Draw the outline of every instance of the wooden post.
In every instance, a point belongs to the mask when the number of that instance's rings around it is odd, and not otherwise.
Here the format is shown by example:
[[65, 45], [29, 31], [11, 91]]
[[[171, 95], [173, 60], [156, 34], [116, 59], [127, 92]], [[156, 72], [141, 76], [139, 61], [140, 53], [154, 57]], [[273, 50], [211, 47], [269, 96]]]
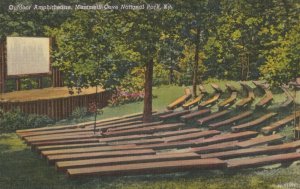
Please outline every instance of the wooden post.
[[61, 87], [63, 86], [63, 82], [61, 70], [60, 72], [58, 68], [52, 68], [52, 86], [55, 87]]
[[145, 81], [145, 90], [144, 103], [143, 118], [143, 122], [150, 122], [152, 119], [152, 90], [153, 76], [153, 72], [154, 62], [152, 56], [146, 66]]
[[18, 78], [15, 80], [16, 84], [16, 91], [20, 91], [21, 89], [21, 80], [22, 79]]
[[295, 140], [299, 140], [300, 138], [300, 128], [299, 127], [295, 127]]
[[5, 92], [5, 74], [4, 59], [4, 43], [1, 43], [0, 46], [0, 94]]
[[38, 88], [40, 89], [44, 88], [43, 87], [42, 77], [39, 77], [38, 80]]

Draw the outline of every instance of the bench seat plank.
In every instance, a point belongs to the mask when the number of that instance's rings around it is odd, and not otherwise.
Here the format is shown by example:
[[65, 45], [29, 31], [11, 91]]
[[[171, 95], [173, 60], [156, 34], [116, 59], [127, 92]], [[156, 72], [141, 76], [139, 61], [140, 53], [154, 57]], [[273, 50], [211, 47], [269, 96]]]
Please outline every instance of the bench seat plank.
[[300, 111], [298, 111], [295, 116], [295, 114], [294, 114], [287, 116], [284, 118], [280, 120], [270, 124], [271, 125], [266, 126], [261, 129], [261, 132], [266, 135], [269, 134], [270, 134], [274, 131], [276, 131], [287, 124], [291, 123], [290, 122], [294, 121], [295, 117], [297, 119], [300, 117]]
[[209, 124], [209, 128], [212, 129], [216, 129], [223, 126], [229, 125], [236, 122], [248, 117], [252, 115], [253, 113], [253, 111], [245, 111], [247, 112], [243, 112], [237, 115], [223, 121], [218, 122]]
[[272, 118], [276, 115], [277, 115], [277, 113], [271, 112], [272, 113], [268, 113], [252, 121], [248, 122], [232, 127], [232, 131], [234, 132], [238, 132], [244, 130], [252, 129], [252, 128], [257, 126], [258, 125], [267, 121]]
[[220, 134], [222, 132], [215, 130], [207, 130], [209, 131], [204, 131], [192, 133], [186, 134], [175, 136], [173, 136], [165, 138], [163, 139], [167, 142], [173, 142], [185, 140], [190, 140], [198, 138], [209, 137]]
[[186, 102], [186, 101], [192, 97], [192, 93], [190, 89], [188, 88], [185, 89], [185, 94], [182, 96], [178, 98], [167, 106], [168, 111], [169, 110], [173, 110], [175, 109]]
[[163, 115], [159, 117], [162, 121], [163, 120], [177, 118], [183, 115], [191, 113], [190, 112], [190, 110], [184, 110], [182, 111], [178, 111]]
[[294, 162], [292, 161], [300, 160], [300, 153], [282, 153], [282, 154], [267, 156], [263, 157], [259, 157], [253, 158], [228, 160], [227, 162], [228, 164], [228, 168], [234, 169], [247, 168], [253, 168], [268, 165], [279, 163]]
[[128, 150], [114, 151], [94, 152], [81, 153], [67, 154], [50, 155], [46, 156], [48, 160], [48, 163], [52, 163], [58, 161], [78, 160], [83, 159], [100, 158], [119, 157], [127, 156], [144, 155], [151, 155], [155, 154], [155, 151], [151, 149], [137, 149], [132, 150]]
[[102, 176], [107, 176], [130, 175], [138, 175], [152, 173], [159, 173], [180, 172], [192, 170], [207, 169], [221, 169], [226, 167], [226, 163], [221, 160], [213, 158], [214, 159], [200, 159], [192, 160], [170, 161], [153, 162], [147, 163], [140, 163], [124, 165], [110, 166], [100, 166], [84, 168], [72, 169], [67, 169], [68, 174], [70, 177], [83, 176], [89, 176], [93, 175]]
[[178, 129], [185, 126], [185, 124], [181, 123], [169, 123], [171, 124], [166, 124], [154, 126], [152, 126], [141, 128], [130, 129], [122, 131], [108, 132], [103, 133], [103, 135], [107, 137], [118, 136], [123, 136], [135, 134], [145, 134], [154, 133], [159, 131], [163, 131], [170, 130]]
[[258, 135], [258, 132], [252, 131], [243, 131], [245, 132], [233, 133], [229, 133], [217, 135], [206, 139], [200, 140], [197, 142], [196, 143], [197, 145], [201, 144], [202, 145], [209, 145], [224, 142], [232, 141], [237, 140], [241, 140], [245, 139], [252, 138]]
[[204, 109], [192, 112], [188, 114], [182, 116], [179, 118], [183, 121], [187, 121], [197, 117], [201, 117], [209, 115], [211, 112], [212, 111], [208, 108]]
[[213, 158], [226, 159], [230, 159], [240, 157], [254, 156], [261, 155], [267, 155], [279, 153], [295, 151], [295, 147], [294, 149], [293, 146], [289, 144], [282, 144], [280, 145], [268, 146], [251, 148], [241, 149], [228, 151], [222, 152], [213, 153], [207, 154], [201, 154], [201, 158]]
[[59, 170], [63, 171], [67, 169], [75, 168], [90, 167], [110, 165], [118, 165], [134, 163], [141, 163], [154, 162], [165, 161], [184, 160], [195, 159], [199, 159], [200, 157], [198, 154], [194, 153], [177, 153], [175, 154], [159, 154], [153, 155], [131, 156], [126, 157], [104, 158], [93, 159], [83, 160], [78, 160], [70, 161], [56, 162], [56, 169]]
[[211, 114], [207, 116], [197, 120], [197, 123], [200, 125], [202, 125], [212, 120], [228, 115], [231, 111], [227, 110], [221, 110], [223, 111], [216, 112]]
[[262, 136], [258, 136], [260, 137], [253, 138], [249, 140], [241, 142], [240, 141], [237, 145], [242, 148], [252, 147], [253, 146], [265, 144], [281, 141], [285, 138], [284, 136], [277, 134], [276, 135]]

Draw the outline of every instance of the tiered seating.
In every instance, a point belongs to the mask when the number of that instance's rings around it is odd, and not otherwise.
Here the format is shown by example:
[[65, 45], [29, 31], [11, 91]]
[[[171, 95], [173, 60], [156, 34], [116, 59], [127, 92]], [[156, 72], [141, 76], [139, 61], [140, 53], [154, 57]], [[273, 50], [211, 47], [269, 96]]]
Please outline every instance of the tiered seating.
[[258, 135], [258, 133], [254, 131], [244, 131], [246, 132], [233, 133], [229, 133], [217, 135], [216, 136], [205, 139], [200, 140], [196, 142], [194, 143], [202, 146], [215, 144], [225, 142], [239, 140], [245, 140], [251, 138], [252, 138]]
[[267, 154], [278, 154], [286, 152], [290, 152], [295, 151], [295, 149], [292, 145], [288, 144], [283, 144], [279, 145], [267, 146], [260, 147], [250, 148], [235, 150], [228, 151], [222, 152], [218, 152], [214, 153], [206, 154], [201, 155], [201, 158], [211, 158], [228, 159], [246, 156], [266, 155]]
[[90, 167], [112, 165], [118, 165], [134, 163], [145, 163], [150, 162], [165, 161], [184, 160], [199, 159], [200, 157], [198, 154], [194, 153], [178, 153], [174, 154], [161, 154], [149, 155], [139, 156], [117, 157], [113, 158], [91, 159], [85, 160], [67, 161], [57, 162], [56, 165], [56, 169], [61, 171], [65, 171], [67, 169], [71, 169], [85, 167], [89, 166]]
[[227, 108], [233, 105], [237, 98], [237, 91], [234, 86], [230, 85], [231, 84], [226, 84], [227, 89], [230, 93], [230, 97], [219, 103], [218, 106], [220, 110]]
[[179, 118], [183, 121], [187, 121], [193, 119], [197, 117], [203, 117], [209, 115], [211, 112], [212, 111], [208, 108], [204, 109], [203, 109], [196, 111], [190, 113], [182, 116]]
[[300, 116], [300, 112], [299, 111], [297, 112], [292, 114], [280, 120], [270, 124], [271, 125], [266, 126], [261, 129], [261, 132], [266, 135], [278, 130], [282, 127], [290, 123], [296, 119], [297, 120], [298, 120]]
[[278, 114], [276, 113], [270, 112], [272, 113], [268, 113], [252, 121], [248, 122], [232, 127], [232, 131], [235, 132], [239, 132], [239, 131], [252, 129], [262, 123], [265, 122], [270, 119], [276, 115]]
[[68, 169], [68, 174], [70, 177], [95, 175], [100, 176], [108, 176], [131, 175], [137, 175], [153, 173], [159, 173], [180, 172], [192, 170], [211, 169], [221, 169], [226, 167], [226, 163], [224, 161], [214, 158], [211, 159], [200, 159], [192, 160], [170, 161], [166, 161], [146, 163], [135, 163], [124, 165], [108, 166], [104, 166], [84, 168], [72, 169]]
[[202, 125], [212, 120], [225, 116], [231, 113], [230, 112], [229, 110], [224, 110], [222, 111], [213, 113], [207, 116], [197, 120], [197, 123], [200, 125]]
[[130, 129], [126, 130], [116, 131], [103, 133], [104, 136], [110, 136], [108, 137], [117, 136], [121, 136], [137, 134], [143, 134], [152, 133], [160, 131], [173, 130], [181, 128], [185, 126], [183, 123], [169, 123], [171, 124], [166, 124], [155, 126], [151, 126], [139, 128]]
[[248, 106], [251, 105], [251, 104], [253, 101], [255, 97], [253, 90], [250, 86], [245, 83], [241, 82], [240, 83], [241, 85], [245, 91], [247, 91], [248, 94], [247, 97], [246, 97], [242, 99], [238, 102], [236, 103], [236, 107], [239, 108], [243, 108]]
[[[17, 131], [18, 135], [41, 154], [51, 164], [55, 163], [57, 169], [65, 172], [71, 177], [90, 175], [108, 176], [125, 175], [136, 175], [152, 173], [162, 173], [203, 169], [245, 168], [292, 161], [300, 159], [299, 153], [294, 153], [300, 146], [300, 141], [281, 144], [286, 137], [279, 135], [258, 136], [258, 132], [250, 130], [274, 117], [277, 113], [268, 113], [247, 122], [243, 121], [255, 112], [249, 111], [243, 111], [228, 118], [223, 118], [231, 114], [231, 110], [222, 110], [212, 113], [210, 109], [206, 108], [195, 111], [188, 110], [193, 104], [189, 104], [187, 110], [171, 112], [155, 113], [155, 121], [150, 123], [143, 123], [141, 114], [137, 114], [118, 118], [97, 121], [95, 134], [93, 122], [64, 126], [50, 127]], [[290, 115], [263, 128], [261, 132], [268, 134], [293, 121], [294, 114]], [[165, 123], [156, 118], [162, 119], [179, 118], [184, 121], [191, 120], [197, 118], [197, 123], [201, 125], [209, 123], [209, 127], [197, 128], [192, 124], [187, 124], [175, 122]], [[253, 90], [248, 88], [246, 83], [243, 87], [248, 91], [248, 98], [239, 102], [242, 108], [251, 103], [254, 98]], [[227, 99], [219, 104], [220, 109], [225, 109], [234, 103]], [[231, 126], [233, 132], [214, 130], [223, 126]], [[221, 90], [216, 85], [212, 85], [216, 93], [221, 94]], [[235, 91], [229, 85], [227, 85], [228, 91]], [[296, 118], [300, 118], [300, 113], [296, 112]], [[234, 159], [240, 157], [244, 159]]]
[[209, 124], [209, 128], [212, 129], [216, 129], [223, 126], [229, 125], [236, 122], [248, 117], [252, 115], [254, 113], [251, 111], [245, 111], [247, 112], [243, 112], [239, 114], [228, 119], [222, 121]]
[[255, 146], [260, 145], [274, 143], [272, 144], [277, 143], [283, 142], [281, 141], [286, 137], [279, 135], [271, 135], [269, 136], [261, 136], [254, 138], [250, 139], [246, 141], [244, 141], [240, 142], [236, 145], [242, 148], [252, 147]]
[[188, 109], [193, 108], [193, 107], [198, 105], [204, 97], [206, 94], [207, 96], [207, 92], [204, 87], [205, 86], [199, 85], [199, 92], [200, 92], [199, 96], [198, 96], [192, 100], [184, 104], [183, 104], [182, 108], [187, 110]]
[[284, 92], [287, 97], [287, 99], [279, 106], [282, 108], [286, 108], [290, 106], [291, 106], [291, 105], [293, 102], [294, 101], [292, 96], [286, 87], [282, 86], [281, 87], [281, 88]]
[[167, 107], [168, 110], [173, 110], [175, 109], [183, 104], [192, 97], [192, 93], [190, 89], [188, 88], [187, 87], [184, 91], [185, 93], [184, 95], [178, 98], [170, 104]]
[[299, 153], [293, 152], [295, 153], [283, 153], [281, 154], [268, 156], [251, 158], [243, 159], [235, 159], [229, 160], [227, 161], [228, 165], [228, 168], [232, 169], [251, 168], [257, 167], [274, 164], [279, 163], [284, 163], [300, 160], [300, 153]]
[[263, 90], [265, 94], [261, 100], [254, 106], [257, 108], [262, 108], [267, 106], [271, 103], [273, 99], [273, 95], [271, 91], [269, 89], [269, 85], [260, 83], [258, 82], [253, 81], [253, 82], [255, 85]]
[[219, 86], [215, 84], [211, 84], [211, 85], [215, 92], [214, 96], [203, 102], [198, 105], [198, 109], [202, 109], [206, 107], [214, 105], [219, 99], [221, 95], [222, 91]]
[[192, 111], [188, 110], [184, 110], [182, 111], [177, 111], [170, 113], [159, 116], [159, 117], [161, 120], [165, 120], [169, 119], [178, 118], [183, 115], [188, 114]]

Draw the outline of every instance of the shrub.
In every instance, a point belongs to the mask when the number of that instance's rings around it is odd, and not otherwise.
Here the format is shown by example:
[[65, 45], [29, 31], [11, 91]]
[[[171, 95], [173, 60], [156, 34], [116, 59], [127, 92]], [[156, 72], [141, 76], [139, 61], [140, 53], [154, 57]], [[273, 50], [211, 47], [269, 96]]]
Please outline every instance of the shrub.
[[54, 123], [54, 121], [47, 116], [43, 115], [31, 114], [26, 114], [22, 112], [19, 108], [6, 112], [0, 109], [0, 131], [5, 132], [11, 132], [15, 131], [19, 129], [24, 129], [42, 127]]
[[88, 109], [85, 107], [77, 107], [72, 111], [71, 116], [71, 118], [78, 122], [79, 121], [84, 120], [86, 116], [87, 117], [89, 114]]
[[89, 116], [94, 115], [95, 112], [98, 116], [99, 115], [103, 113], [103, 111], [97, 107], [99, 106], [94, 102], [91, 102], [88, 107], [77, 107], [72, 111], [70, 119], [74, 119], [75, 122], [82, 122], [87, 120]]
[[123, 104], [134, 102], [141, 101], [144, 99], [144, 93], [143, 91], [139, 91], [133, 92], [127, 91], [124, 89], [118, 88], [114, 93], [112, 96], [111, 100], [109, 102], [110, 105], [113, 106], [117, 106]]

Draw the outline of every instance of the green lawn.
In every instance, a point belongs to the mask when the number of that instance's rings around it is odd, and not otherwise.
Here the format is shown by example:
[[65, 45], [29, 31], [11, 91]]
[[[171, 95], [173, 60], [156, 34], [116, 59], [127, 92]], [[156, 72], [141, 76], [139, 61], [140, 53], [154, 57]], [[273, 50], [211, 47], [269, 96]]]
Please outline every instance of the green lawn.
[[[295, 163], [286, 169], [281, 167], [273, 168], [267, 167], [263, 169], [254, 169], [238, 171], [200, 171], [176, 174], [154, 175], [108, 178], [83, 178], [74, 180], [66, 178], [65, 174], [56, 172], [54, 167], [48, 166], [45, 160], [41, 159], [37, 154], [32, 152], [14, 133], [10, 134], [0, 134], [0, 189], [46, 189], [51, 188], [74, 189], [119, 188], [123, 189], [132, 188], [154, 188], [161, 189], [168, 188], [172, 189], [181, 188], [191, 188], [195, 189], [200, 188], [209, 189], [226, 188], [239, 188], [243, 189], [254, 188], [260, 188], [264, 189], [271, 188], [300, 188], [300, 166]], [[164, 110], [167, 104], [177, 97], [183, 94], [183, 87], [171, 86], [163, 86], [154, 89], [154, 94], [158, 97], [153, 100], [154, 109], [159, 111]], [[139, 102], [115, 107], [108, 107], [104, 109], [104, 114], [98, 118], [104, 118], [134, 113], [142, 111], [143, 103]], [[283, 101], [285, 97], [276, 93], [274, 105], [269, 108], [275, 110], [279, 103]], [[292, 135], [292, 127], [287, 127], [280, 132], [290, 136]], [[224, 89], [223, 82], [220, 86]], [[211, 87], [207, 87], [210, 92]]]

